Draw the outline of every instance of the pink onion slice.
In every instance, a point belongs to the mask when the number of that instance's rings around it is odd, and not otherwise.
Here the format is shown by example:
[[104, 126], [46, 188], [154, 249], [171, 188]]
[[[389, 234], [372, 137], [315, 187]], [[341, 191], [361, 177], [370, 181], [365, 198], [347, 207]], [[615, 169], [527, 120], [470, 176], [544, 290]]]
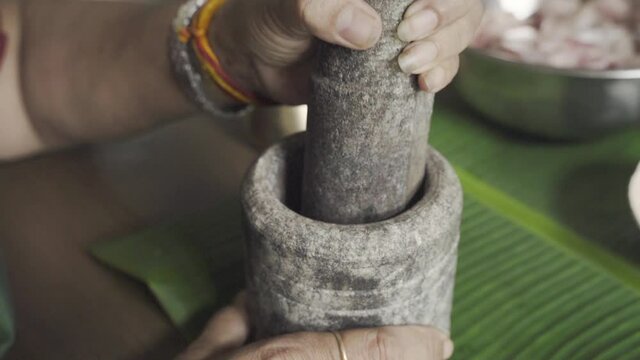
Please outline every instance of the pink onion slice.
[[484, 49], [495, 55], [512, 60], [561, 68], [571, 68], [601, 70], [609, 69], [640, 68], [640, 0], [542, 0], [540, 10], [529, 19], [519, 20], [512, 14], [496, 9], [487, 11], [480, 30], [472, 46], [476, 48]]

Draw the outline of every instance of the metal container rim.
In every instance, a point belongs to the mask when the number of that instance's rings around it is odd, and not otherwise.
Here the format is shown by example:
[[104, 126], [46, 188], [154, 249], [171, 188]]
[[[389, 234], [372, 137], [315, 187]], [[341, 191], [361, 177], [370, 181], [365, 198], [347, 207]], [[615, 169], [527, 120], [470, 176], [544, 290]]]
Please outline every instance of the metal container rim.
[[541, 73], [551, 75], [555, 75], [576, 78], [607, 80], [640, 80], [640, 68], [607, 70], [570, 69], [555, 68], [550, 66], [534, 64], [530, 64], [507, 59], [492, 55], [480, 49], [470, 48], [465, 51], [466, 54], [508, 66], [522, 69], [523, 70]]

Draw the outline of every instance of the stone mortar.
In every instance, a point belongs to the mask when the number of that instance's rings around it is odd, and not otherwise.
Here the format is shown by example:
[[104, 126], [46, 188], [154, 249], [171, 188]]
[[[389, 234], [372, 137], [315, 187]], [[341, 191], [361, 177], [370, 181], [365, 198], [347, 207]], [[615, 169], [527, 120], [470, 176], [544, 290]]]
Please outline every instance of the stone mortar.
[[462, 205], [462, 191], [456, 175], [444, 158], [433, 149], [427, 149], [426, 164], [428, 172], [416, 202], [398, 216], [379, 222], [356, 225], [333, 224], [310, 219], [299, 214], [304, 144], [304, 134], [298, 134], [268, 149], [250, 169], [243, 185], [242, 200], [245, 231], [249, 309], [257, 338], [304, 330], [328, 330], [398, 324], [429, 324], [448, 332], [449, 327]]
[[397, 38], [396, 30], [405, 10], [414, 0], [367, 0], [369, 4], [382, 16], [383, 33], [379, 42], [369, 51], [357, 51], [321, 42], [318, 49], [316, 66], [312, 75], [312, 96], [309, 105], [308, 127], [302, 195], [302, 213], [311, 218], [333, 223], [351, 224], [373, 222], [392, 217], [404, 210], [419, 189], [424, 176], [428, 142], [428, 134], [434, 97], [418, 90], [416, 79], [402, 72], [397, 62], [397, 56], [406, 44]]

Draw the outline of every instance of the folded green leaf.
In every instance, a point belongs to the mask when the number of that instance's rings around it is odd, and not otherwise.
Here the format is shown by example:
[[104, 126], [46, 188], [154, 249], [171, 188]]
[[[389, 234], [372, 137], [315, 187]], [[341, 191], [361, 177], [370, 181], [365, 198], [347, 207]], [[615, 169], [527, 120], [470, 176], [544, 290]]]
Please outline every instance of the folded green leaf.
[[156, 227], [124, 238], [98, 243], [91, 248], [92, 254], [102, 262], [145, 283], [174, 324], [178, 325], [187, 338], [194, 338], [214, 310], [227, 303], [243, 286], [242, 250], [239, 217], [240, 212], [238, 202], [220, 205], [217, 209], [178, 223]]
[[13, 316], [9, 300], [8, 290], [4, 275], [4, 270], [2, 267], [2, 262], [0, 262], [0, 359], [6, 353], [12, 344], [14, 339]]

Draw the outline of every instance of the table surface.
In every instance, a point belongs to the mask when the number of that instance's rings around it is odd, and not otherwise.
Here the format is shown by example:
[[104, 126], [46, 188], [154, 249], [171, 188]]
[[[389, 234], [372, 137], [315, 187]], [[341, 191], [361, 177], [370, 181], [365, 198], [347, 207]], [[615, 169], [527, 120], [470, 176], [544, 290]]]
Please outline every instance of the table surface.
[[93, 243], [129, 233], [156, 223], [168, 221], [204, 209], [238, 191], [241, 177], [257, 153], [247, 145], [229, 136], [215, 123], [206, 119], [192, 119], [164, 127], [144, 136], [104, 145], [79, 148], [0, 166], [0, 245], [3, 249], [15, 314], [17, 340], [6, 358], [23, 360], [38, 359], [156, 359], [172, 358], [186, 343], [165, 317], [144, 286], [96, 262], [87, 252], [87, 247]]

